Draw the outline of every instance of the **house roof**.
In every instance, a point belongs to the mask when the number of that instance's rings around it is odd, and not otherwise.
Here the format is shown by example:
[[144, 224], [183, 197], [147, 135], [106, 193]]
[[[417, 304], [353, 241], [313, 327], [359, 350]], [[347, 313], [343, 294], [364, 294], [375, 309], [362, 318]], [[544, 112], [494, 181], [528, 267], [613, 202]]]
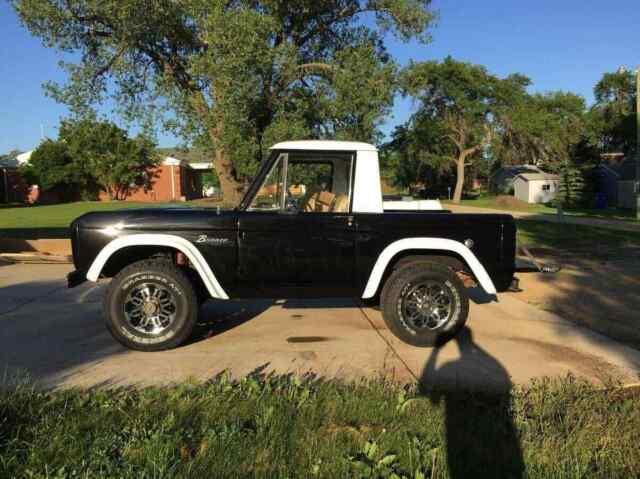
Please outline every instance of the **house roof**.
[[559, 180], [560, 176], [559, 175], [541, 172], [537, 173], [523, 173], [516, 176], [516, 178], [521, 178], [526, 181], [552, 180]]
[[532, 173], [541, 172], [540, 168], [534, 165], [524, 164], [526, 165], [516, 165], [504, 166], [498, 169], [491, 174], [491, 176], [499, 175], [505, 177], [514, 177], [520, 174], [525, 173]]
[[184, 148], [175, 147], [173, 148], [156, 148], [156, 152], [163, 158], [170, 157], [189, 163], [197, 163], [210, 162], [213, 155], [202, 149], [196, 148], [192, 148], [188, 149]]
[[327, 151], [377, 151], [376, 147], [370, 144], [362, 142], [336, 141], [320, 140], [305, 140], [301, 141], [290, 141], [278, 143], [272, 146], [270, 149], [283, 150], [304, 150]]
[[15, 168], [28, 163], [29, 160], [34, 150], [31, 150], [26, 152], [20, 153], [13, 157], [0, 160], [0, 167], [11, 168]]

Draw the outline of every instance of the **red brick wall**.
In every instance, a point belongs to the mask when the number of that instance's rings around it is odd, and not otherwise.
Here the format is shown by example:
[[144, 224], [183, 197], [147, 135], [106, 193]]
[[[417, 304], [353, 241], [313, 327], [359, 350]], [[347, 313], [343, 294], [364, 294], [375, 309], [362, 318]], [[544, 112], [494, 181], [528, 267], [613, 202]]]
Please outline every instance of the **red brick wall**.
[[[162, 165], [150, 171], [151, 179], [151, 187], [146, 190], [142, 187], [129, 191], [124, 201], [150, 202], [164, 202], [184, 200], [184, 195], [181, 190], [181, 171], [186, 168], [179, 166], [170, 166]], [[105, 192], [100, 192], [99, 200], [109, 200], [109, 195]], [[171, 177], [173, 171], [174, 177], [175, 198], [173, 198]]]
[[[151, 179], [151, 187], [147, 190], [141, 187], [130, 191], [124, 199], [128, 201], [147, 202], [159, 202], [182, 201], [201, 197], [201, 186], [196, 172], [189, 167], [162, 165], [150, 171]], [[61, 195], [57, 192], [44, 192], [38, 189], [28, 187], [16, 170], [7, 169], [7, 177], [9, 201], [47, 204], [56, 203], [62, 201]], [[110, 200], [108, 193], [103, 191], [99, 195], [99, 201]], [[175, 192], [174, 198], [172, 188], [172, 172], [174, 177], [173, 187]]]

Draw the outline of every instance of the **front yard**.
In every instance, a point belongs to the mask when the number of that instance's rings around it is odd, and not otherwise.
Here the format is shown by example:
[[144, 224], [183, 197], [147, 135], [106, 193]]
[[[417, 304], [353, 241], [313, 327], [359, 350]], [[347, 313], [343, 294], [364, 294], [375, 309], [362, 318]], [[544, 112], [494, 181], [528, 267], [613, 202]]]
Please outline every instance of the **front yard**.
[[[524, 213], [553, 215], [557, 214], [557, 208], [541, 204], [530, 204], [516, 200], [515, 198], [511, 197], [511, 201], [506, 202], [499, 197], [495, 196], [482, 196], [476, 199], [462, 200], [461, 205], [468, 206], [508, 211], [516, 211]], [[635, 221], [635, 211], [628, 209], [623, 209], [610, 207], [605, 209], [585, 208], [564, 209], [563, 213], [570, 216], [589, 217], [604, 219], [610, 219], [626, 221]]]
[[128, 202], [124, 201], [90, 201], [38, 206], [20, 206], [10, 205], [6, 207], [0, 207], [0, 236], [25, 239], [50, 238], [68, 238], [68, 225], [77, 217], [92, 211], [107, 211], [120, 209], [139, 208], [206, 206], [214, 207], [220, 204], [207, 200], [197, 200], [189, 202], [161, 203]]
[[[81, 202], [43, 206], [0, 208], [0, 237], [26, 239], [49, 238], [68, 238], [68, 226], [73, 219], [89, 211], [105, 211], [123, 208], [190, 207], [196, 206], [215, 207], [220, 204], [209, 200], [197, 200], [188, 202], [168, 203], [102, 202]], [[640, 247], [640, 233], [610, 230], [602, 228], [578, 225], [559, 224], [530, 220], [517, 220], [518, 230], [518, 243], [526, 246], [549, 249], [555, 248], [561, 251], [601, 251], [605, 249], [611, 250], [623, 247]]]
[[332, 381], [250, 376], [234, 383], [223, 376], [207, 383], [186, 383], [175, 386], [140, 389], [109, 389], [38, 392], [25, 385], [0, 391], [0, 477], [129, 477], [306, 478], [458, 478], [467, 477], [590, 478], [635, 477], [640, 473], [640, 449], [636, 443], [640, 422], [640, 396], [637, 390], [613, 387], [602, 390], [570, 378], [554, 381], [543, 381], [499, 395], [472, 393], [421, 392], [379, 382], [349, 384]]

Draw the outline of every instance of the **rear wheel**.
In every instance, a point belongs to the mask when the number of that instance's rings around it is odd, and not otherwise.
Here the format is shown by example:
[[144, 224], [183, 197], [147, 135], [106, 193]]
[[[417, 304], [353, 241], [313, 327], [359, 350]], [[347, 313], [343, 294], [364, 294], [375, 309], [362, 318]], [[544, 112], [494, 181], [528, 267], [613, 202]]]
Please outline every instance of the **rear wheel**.
[[386, 282], [381, 295], [383, 316], [385, 322], [390, 331], [401, 340], [413, 346], [426, 347], [440, 345], [455, 335], [464, 325], [468, 316], [469, 302], [464, 285], [455, 273], [445, 266], [427, 261], [422, 261], [409, 264], [393, 272]]
[[115, 339], [128, 348], [143, 351], [157, 351], [177, 347], [189, 337], [197, 320], [198, 310], [198, 299], [193, 286], [187, 275], [179, 268], [170, 262], [161, 260], [147, 260], [134, 263], [125, 268], [111, 281], [104, 300], [104, 314], [107, 328]]

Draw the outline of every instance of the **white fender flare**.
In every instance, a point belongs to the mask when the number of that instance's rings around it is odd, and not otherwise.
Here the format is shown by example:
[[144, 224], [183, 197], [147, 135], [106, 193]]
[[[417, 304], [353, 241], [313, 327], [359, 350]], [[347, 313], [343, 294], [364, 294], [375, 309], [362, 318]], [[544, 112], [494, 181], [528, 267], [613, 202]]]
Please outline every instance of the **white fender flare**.
[[438, 238], [423, 238], [418, 237], [402, 239], [392, 243], [385, 248], [379, 256], [370, 275], [362, 297], [363, 299], [371, 298], [375, 295], [388, 264], [395, 255], [406, 250], [439, 250], [450, 251], [458, 254], [464, 259], [471, 270], [486, 293], [490, 295], [496, 295], [497, 291], [490, 277], [483, 266], [470, 249], [463, 244], [454, 240]]
[[185, 239], [176, 235], [160, 234], [134, 234], [114, 239], [103, 248], [93, 262], [86, 276], [88, 280], [95, 282], [97, 281], [105, 264], [114, 253], [122, 248], [134, 246], [162, 246], [174, 248], [184, 253], [199, 274], [206, 287], [211, 297], [219, 299], [229, 299], [227, 295], [217, 280], [209, 265], [198, 249], [192, 243]]

